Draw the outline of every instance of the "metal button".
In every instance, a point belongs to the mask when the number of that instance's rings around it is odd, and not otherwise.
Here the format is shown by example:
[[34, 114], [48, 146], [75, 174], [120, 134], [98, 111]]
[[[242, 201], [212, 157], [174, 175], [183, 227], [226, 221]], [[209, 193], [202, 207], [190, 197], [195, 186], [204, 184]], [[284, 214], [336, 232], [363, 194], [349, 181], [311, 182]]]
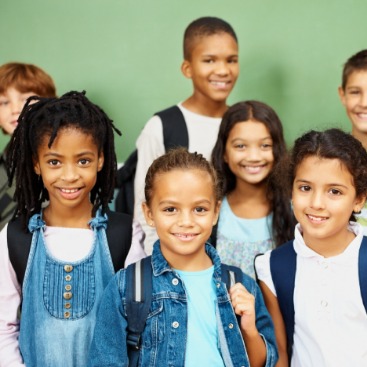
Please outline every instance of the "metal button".
[[229, 329], [233, 329], [234, 325], [231, 323], [228, 325]]
[[321, 302], [321, 306], [325, 308], [328, 307], [328, 302], [326, 300], [322, 300]]
[[67, 312], [64, 312], [64, 318], [70, 318], [70, 314], [71, 315], [69, 311], [65, 311]]
[[63, 296], [64, 298], [64, 299], [68, 300], [72, 298], [72, 293], [70, 292], [64, 292]]
[[216, 284], [217, 288], [220, 288], [221, 284], [219, 283]]
[[71, 272], [73, 270], [73, 266], [71, 265], [65, 265], [64, 268], [65, 272]]
[[172, 327], [174, 328], [178, 328], [179, 326], [179, 322], [175, 321], [172, 323]]
[[176, 286], [176, 284], [177, 286], [179, 282], [177, 278], [175, 278], [172, 280], [172, 284]]
[[72, 303], [68, 302], [64, 304], [64, 306], [66, 309], [70, 309], [71, 308], [71, 304]]
[[65, 276], [65, 281], [70, 281], [72, 278], [73, 277], [69, 274]]
[[67, 284], [66, 286], [65, 284], [65, 289], [66, 291], [70, 291], [72, 288], [73, 287], [69, 284]]

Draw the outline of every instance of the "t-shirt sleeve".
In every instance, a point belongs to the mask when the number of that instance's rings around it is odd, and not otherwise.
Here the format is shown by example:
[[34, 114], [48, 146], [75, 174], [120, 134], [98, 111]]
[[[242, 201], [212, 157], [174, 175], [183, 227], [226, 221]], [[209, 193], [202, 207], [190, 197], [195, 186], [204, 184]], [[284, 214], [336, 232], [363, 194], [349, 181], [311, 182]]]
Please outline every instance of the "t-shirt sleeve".
[[19, 335], [19, 326], [18, 311], [21, 300], [21, 289], [16, 277], [15, 271], [10, 263], [7, 240], [7, 224], [0, 233], [0, 366], [3, 367], [9, 366], [14, 367], [24, 366], [22, 360], [19, 349], [18, 337]]
[[134, 217], [141, 225], [146, 235], [145, 242], [145, 250], [148, 255], [151, 254], [153, 245], [158, 237], [155, 229], [147, 225], [142, 209], [142, 202], [145, 201], [144, 189], [145, 185], [145, 177], [148, 169], [154, 160], [165, 153], [163, 138], [163, 132], [161, 119], [157, 116], [153, 116], [147, 123], [143, 129], [137, 140], [136, 145], [138, 153], [138, 159], [134, 185]]
[[258, 279], [265, 283], [272, 293], [276, 296], [276, 293], [274, 285], [272, 279], [270, 269], [270, 257], [271, 251], [267, 251], [265, 254], [257, 256], [255, 262], [255, 266], [257, 274]]

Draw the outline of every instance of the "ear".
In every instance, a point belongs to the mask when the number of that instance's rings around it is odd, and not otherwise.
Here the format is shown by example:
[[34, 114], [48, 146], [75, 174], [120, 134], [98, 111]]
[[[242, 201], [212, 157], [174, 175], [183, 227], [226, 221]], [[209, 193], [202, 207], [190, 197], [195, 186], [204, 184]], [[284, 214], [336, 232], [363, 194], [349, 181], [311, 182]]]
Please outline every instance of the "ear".
[[361, 196], [356, 198], [354, 205], [353, 210], [354, 213], [358, 213], [362, 210], [364, 206], [366, 201], [366, 197], [365, 195], [361, 195]]
[[146, 222], [149, 226], [154, 227], [154, 220], [152, 211], [151, 211], [146, 202], [143, 202], [142, 205], [142, 211], [143, 211]]
[[97, 169], [98, 173], [99, 172], [102, 170], [104, 163], [104, 156], [103, 152], [101, 152], [98, 158]]
[[40, 165], [38, 160], [34, 158], [33, 159], [33, 163], [34, 171], [38, 176], [41, 175]]
[[192, 71], [191, 64], [188, 60], [184, 60], [181, 66], [181, 70], [183, 74], [186, 78], [191, 79], [192, 77]]
[[218, 201], [215, 208], [215, 216], [213, 222], [213, 226], [217, 224], [219, 217], [220, 210], [221, 204], [223, 202], [219, 201]]
[[342, 87], [340, 86], [339, 85], [338, 91], [339, 97], [341, 101], [341, 102], [345, 107], [345, 93]]
[[228, 160], [226, 150], [223, 155], [223, 161], [228, 164]]

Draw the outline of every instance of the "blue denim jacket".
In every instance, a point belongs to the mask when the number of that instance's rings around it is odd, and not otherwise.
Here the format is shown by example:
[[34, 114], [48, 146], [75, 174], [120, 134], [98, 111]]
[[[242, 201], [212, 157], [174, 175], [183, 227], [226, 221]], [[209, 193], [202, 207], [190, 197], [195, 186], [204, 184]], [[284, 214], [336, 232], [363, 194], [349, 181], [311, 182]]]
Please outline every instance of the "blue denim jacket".
[[[159, 241], [154, 246], [152, 258], [153, 278], [153, 295], [151, 308], [142, 337], [142, 347], [140, 353], [139, 366], [177, 367], [185, 365], [185, 349], [187, 333], [187, 300], [184, 287], [178, 275], [169, 265], [161, 253]], [[125, 293], [126, 287], [125, 270], [121, 270], [116, 274], [107, 287], [102, 298], [89, 357], [89, 366], [128, 366], [128, 357], [126, 341], [126, 331], [127, 327]], [[225, 366], [237, 367], [242, 366], [250, 366], [246, 349], [225, 285], [221, 280], [220, 258], [212, 246], [206, 244], [206, 251], [214, 265], [213, 281], [216, 285], [217, 299], [216, 311], [218, 323], [218, 347], [221, 353]], [[254, 280], [245, 274], [243, 283], [247, 290], [255, 296], [256, 318], [256, 325], [266, 345], [267, 354], [266, 367], [274, 366], [278, 358], [276, 343], [272, 321], [265, 306], [260, 290]]]

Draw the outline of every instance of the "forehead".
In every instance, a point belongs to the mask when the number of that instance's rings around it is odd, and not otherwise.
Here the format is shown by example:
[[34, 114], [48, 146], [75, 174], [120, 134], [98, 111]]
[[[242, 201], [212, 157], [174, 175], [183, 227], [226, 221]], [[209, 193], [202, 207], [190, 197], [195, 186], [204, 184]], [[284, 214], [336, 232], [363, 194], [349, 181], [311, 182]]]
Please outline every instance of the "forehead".
[[51, 135], [50, 133], [45, 134], [41, 139], [38, 150], [55, 150], [68, 152], [69, 151], [73, 151], [79, 149], [98, 150], [97, 144], [95, 142], [92, 135], [80, 129], [71, 126], [69, 127], [64, 127], [58, 130], [55, 138], [50, 148], [49, 146]]
[[230, 34], [223, 32], [210, 35], [201, 35], [195, 36], [192, 40], [188, 42], [188, 52], [191, 58], [197, 56], [204, 54], [216, 55], [222, 53], [227, 53], [231, 55], [238, 55], [238, 45], [236, 41]]
[[228, 140], [239, 138], [249, 140], [260, 140], [268, 138], [271, 138], [270, 132], [266, 125], [262, 122], [257, 121], [253, 120], [249, 120], [247, 121], [242, 121], [235, 123], [230, 131]]
[[360, 86], [367, 87], [367, 69], [365, 70], [355, 70], [351, 72], [347, 78], [346, 85], [346, 87]]
[[353, 177], [343, 162], [338, 159], [330, 159], [311, 156], [312, 157], [307, 157], [301, 161], [296, 171], [296, 180], [303, 180], [322, 184], [329, 183], [338, 183], [343, 184], [347, 186], [354, 186], [354, 182]]
[[214, 184], [211, 175], [206, 171], [199, 169], [174, 169], [168, 172], [159, 172], [154, 179], [154, 193], [163, 196], [167, 195], [167, 196], [171, 195], [182, 196], [181, 194], [188, 196], [199, 193], [205, 195], [213, 196], [214, 190], [213, 186]]

